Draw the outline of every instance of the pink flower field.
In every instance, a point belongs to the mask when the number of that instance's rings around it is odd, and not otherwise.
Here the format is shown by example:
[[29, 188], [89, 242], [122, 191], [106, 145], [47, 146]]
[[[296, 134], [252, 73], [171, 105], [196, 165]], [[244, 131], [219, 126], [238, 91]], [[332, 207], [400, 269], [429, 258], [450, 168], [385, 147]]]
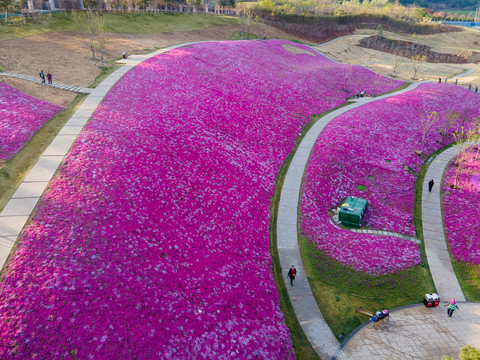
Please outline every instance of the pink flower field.
[[[340, 105], [346, 97], [341, 88], [344, 65], [332, 63], [319, 55], [294, 54], [281, 48], [284, 43], [314, 52], [307, 47], [283, 41], [210, 42], [177, 49], [150, 59], [125, 75], [109, 93], [81, 134], [44, 196], [30, 225], [24, 232], [1, 285], [0, 320], [0, 359], [37, 358], [120, 359], [289, 359], [294, 357], [289, 330], [285, 324], [273, 276], [269, 245], [270, 205], [278, 172], [301, 130], [313, 115]], [[374, 81], [375, 73], [355, 67], [355, 82], [351, 81], [352, 90]], [[387, 91], [401, 83], [381, 78], [379, 91]]]
[[[415, 243], [397, 238], [377, 235], [354, 233], [340, 228], [333, 223], [328, 212], [339, 205], [344, 198], [351, 196], [367, 199], [370, 205], [366, 214], [366, 225], [370, 228], [415, 236], [413, 220], [416, 177], [403, 168], [406, 167], [418, 172], [424, 162], [413, 150], [419, 150], [426, 154], [430, 154], [444, 146], [438, 130], [446, 120], [447, 111], [454, 110], [471, 118], [480, 115], [480, 98], [473, 92], [453, 85], [433, 84], [422, 84], [417, 89], [351, 110], [332, 121], [320, 135], [310, 158], [304, 178], [302, 200], [302, 232], [325, 254], [351, 268], [375, 275], [387, 274], [419, 264], [421, 260], [419, 248]], [[422, 144], [421, 119], [425, 111], [437, 111], [440, 115], [436, 124], [430, 128]], [[452, 133], [459, 124], [449, 128], [448, 133]]]
[[467, 262], [476, 265], [480, 265], [480, 220], [479, 216], [480, 196], [480, 156], [476, 159], [478, 149], [474, 147], [466, 151], [462, 156], [465, 162], [464, 169], [460, 172], [457, 183], [457, 189], [453, 189], [449, 186], [454, 184], [456, 169], [453, 162], [450, 163], [444, 175], [444, 181], [442, 185], [443, 196], [442, 199], [443, 211], [447, 240], [449, 244], [450, 250], [456, 261]]
[[0, 83], [0, 160], [7, 160], [20, 150], [23, 145], [29, 141], [36, 131], [38, 131], [43, 125], [47, 121], [61, 110], [61, 107], [35, 98], [27, 95], [4, 83]]

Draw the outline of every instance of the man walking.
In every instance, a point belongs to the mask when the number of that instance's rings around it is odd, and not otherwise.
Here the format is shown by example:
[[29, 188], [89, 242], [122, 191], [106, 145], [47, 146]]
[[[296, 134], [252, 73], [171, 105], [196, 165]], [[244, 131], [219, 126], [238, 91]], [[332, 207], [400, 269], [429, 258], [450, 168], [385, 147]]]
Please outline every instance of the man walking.
[[430, 193], [434, 185], [434, 181], [435, 180], [431, 179], [430, 180], [428, 183], [428, 190]]
[[287, 274], [290, 279], [291, 285], [292, 287], [293, 285], [293, 280], [295, 279], [296, 273], [297, 272], [293, 264], [292, 267], [289, 269], [288, 274]]
[[45, 75], [42, 69], [39, 74], [40, 78], [43, 84], [44, 82], [45, 84]]

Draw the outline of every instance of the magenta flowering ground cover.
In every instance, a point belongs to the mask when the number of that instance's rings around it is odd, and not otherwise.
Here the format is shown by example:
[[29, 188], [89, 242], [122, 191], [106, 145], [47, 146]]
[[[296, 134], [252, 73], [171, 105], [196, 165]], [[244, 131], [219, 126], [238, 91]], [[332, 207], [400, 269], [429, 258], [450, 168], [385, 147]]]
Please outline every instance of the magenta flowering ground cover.
[[457, 184], [457, 188], [453, 189], [457, 169], [454, 160], [449, 164], [444, 175], [444, 180], [442, 186], [442, 205], [446, 235], [450, 250], [456, 261], [464, 262], [479, 266], [480, 264], [480, 218], [478, 209], [480, 205], [480, 156], [477, 155], [478, 147], [472, 147], [461, 155], [464, 160], [463, 168], [459, 173]]
[[[480, 98], [473, 92], [453, 85], [433, 84], [422, 84], [417, 89], [351, 110], [332, 121], [320, 135], [310, 158], [304, 178], [302, 200], [302, 231], [320, 250], [332, 258], [354, 269], [376, 275], [392, 273], [419, 264], [421, 260], [419, 248], [415, 243], [394, 237], [355, 233], [344, 230], [332, 223], [328, 212], [339, 205], [348, 195], [368, 199], [370, 206], [366, 216], [366, 225], [372, 229], [390, 231], [415, 236], [413, 220], [416, 176], [410, 171], [418, 171], [423, 163], [422, 158], [415, 154], [414, 149], [429, 155], [442, 147], [442, 137], [439, 131], [447, 120], [447, 111], [455, 110], [461, 115], [458, 121], [447, 130], [449, 134], [460, 126], [464, 115], [472, 119], [480, 114]], [[438, 122], [427, 131], [424, 143], [421, 120], [426, 111], [435, 111], [439, 113]], [[448, 142], [453, 140], [446, 135]]]
[[24, 93], [4, 83], [0, 83], [0, 160], [7, 160], [20, 150], [23, 145], [29, 141], [36, 131], [38, 131], [43, 125], [48, 120], [61, 110], [61, 107], [35, 98]]
[[[4, 359], [28, 358], [129, 359], [288, 359], [294, 357], [290, 335], [284, 321], [273, 276], [269, 247], [270, 201], [279, 169], [294, 145], [299, 132], [313, 114], [321, 113], [344, 102], [346, 93], [341, 89], [343, 65], [333, 63], [318, 55], [289, 53], [280, 45], [288, 44], [312, 51], [301, 45], [273, 40], [267, 41], [204, 43], [177, 49], [153, 58], [126, 74], [107, 96], [83, 131], [45, 194], [29, 227], [24, 231], [14, 257], [10, 260], [1, 291], [0, 314], [0, 357]], [[376, 78], [374, 72], [354, 67], [356, 86], [365, 86]], [[401, 83], [381, 78], [378, 91], [390, 90]]]

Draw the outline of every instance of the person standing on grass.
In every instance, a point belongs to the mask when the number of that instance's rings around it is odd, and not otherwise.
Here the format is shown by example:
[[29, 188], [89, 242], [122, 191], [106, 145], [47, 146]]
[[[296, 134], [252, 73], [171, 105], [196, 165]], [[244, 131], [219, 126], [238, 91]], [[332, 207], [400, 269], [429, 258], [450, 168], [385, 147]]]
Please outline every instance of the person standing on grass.
[[447, 315], [450, 317], [452, 317], [453, 313], [456, 309], [459, 309], [458, 305], [457, 305], [455, 300], [453, 297], [450, 301], [450, 303], [447, 308]]
[[48, 84], [52, 84], [52, 75], [49, 71], [46, 76], [48, 81]]
[[287, 274], [290, 279], [291, 285], [292, 287], [293, 285], [293, 281], [295, 278], [297, 272], [293, 264], [292, 266], [289, 270]]
[[430, 180], [428, 183], [428, 190], [430, 193], [434, 185], [434, 181], [435, 180], [431, 179]]
[[42, 69], [39, 74], [40, 78], [42, 81], [42, 83], [45, 83], [45, 75]]

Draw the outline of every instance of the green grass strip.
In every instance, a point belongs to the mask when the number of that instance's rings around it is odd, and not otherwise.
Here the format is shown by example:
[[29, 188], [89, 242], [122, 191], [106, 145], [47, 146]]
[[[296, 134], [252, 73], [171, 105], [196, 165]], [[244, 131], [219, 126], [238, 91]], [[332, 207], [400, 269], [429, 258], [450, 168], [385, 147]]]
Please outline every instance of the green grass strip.
[[[234, 25], [239, 24], [241, 20], [237, 17], [212, 14], [195, 14], [163, 12], [155, 13], [123, 13], [119, 12], [113, 13], [105, 13], [103, 15], [105, 22], [105, 31], [109, 33], [130, 33], [135, 34], [158, 33], [201, 30], [216, 25]], [[12, 18], [13, 23], [9, 22], [0, 21], [0, 41], [14, 39], [49, 32], [79, 32], [78, 27], [73, 18], [72, 13], [53, 13], [51, 17], [47, 14], [36, 14], [34, 18], [27, 18], [25, 25], [22, 18]]]

